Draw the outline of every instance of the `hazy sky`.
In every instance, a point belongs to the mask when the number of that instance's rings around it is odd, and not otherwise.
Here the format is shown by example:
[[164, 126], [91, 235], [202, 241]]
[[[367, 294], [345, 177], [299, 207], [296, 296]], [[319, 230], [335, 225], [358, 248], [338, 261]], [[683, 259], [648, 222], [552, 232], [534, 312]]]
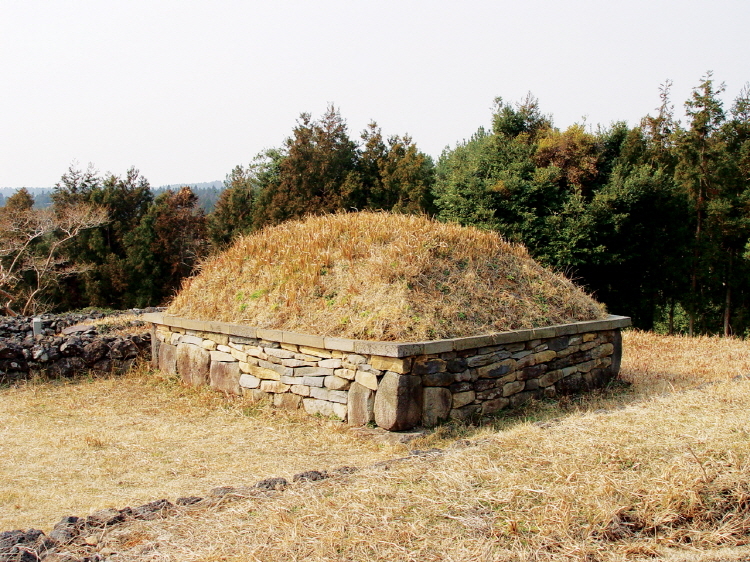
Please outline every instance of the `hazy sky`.
[[673, 80], [673, 102], [680, 117], [686, 99], [708, 69], [727, 86], [727, 107], [750, 77], [750, 4], [749, 0], [598, 1], [402, 1], [104, 0], [0, 0], [0, 187], [52, 186], [73, 161], [120, 175], [133, 165], [154, 185], [221, 180], [235, 165], [248, 163], [262, 149], [280, 145], [289, 136], [301, 111], [319, 117], [330, 102], [338, 106], [354, 139], [371, 119], [377, 121], [386, 135], [409, 133], [422, 150], [434, 156], [490, 122], [493, 98], [519, 102], [530, 90], [561, 129], [585, 118], [590, 126], [624, 119], [632, 125], [659, 106], [658, 87], [667, 79]]

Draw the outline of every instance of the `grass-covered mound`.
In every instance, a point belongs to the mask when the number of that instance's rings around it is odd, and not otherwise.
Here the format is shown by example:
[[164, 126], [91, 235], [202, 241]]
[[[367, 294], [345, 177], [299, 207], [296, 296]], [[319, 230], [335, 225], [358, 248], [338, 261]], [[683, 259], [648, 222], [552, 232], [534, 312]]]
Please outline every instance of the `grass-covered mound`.
[[496, 234], [453, 224], [438, 223], [422, 216], [364, 212], [311, 217], [301, 221], [288, 222], [239, 239], [229, 250], [206, 261], [198, 275], [186, 281], [166, 313], [189, 318], [230, 322], [310, 334], [387, 341], [415, 341], [449, 338], [603, 318], [603, 308], [563, 276], [543, 267], [530, 258], [524, 247], [506, 242]]

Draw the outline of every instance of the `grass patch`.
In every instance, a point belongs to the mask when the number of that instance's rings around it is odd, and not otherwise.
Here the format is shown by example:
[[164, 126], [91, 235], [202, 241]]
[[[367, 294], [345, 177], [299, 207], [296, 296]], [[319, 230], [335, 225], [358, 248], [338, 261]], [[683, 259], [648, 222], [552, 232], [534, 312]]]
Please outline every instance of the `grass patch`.
[[185, 508], [167, 519], [137, 522], [103, 534], [99, 547], [116, 551], [118, 560], [469, 560], [506, 561], [743, 560], [750, 556], [750, 379], [750, 345], [736, 339], [668, 337], [633, 331], [625, 333], [622, 383], [597, 394], [569, 400], [533, 404], [480, 426], [446, 425], [411, 446], [422, 449], [441, 447], [445, 452], [380, 463], [404, 455], [404, 447], [357, 439], [340, 424], [225, 398], [210, 391], [183, 388], [177, 381], [140, 372], [124, 379], [109, 378], [66, 384], [28, 385], [0, 392], [1, 437], [0, 520], [3, 529], [34, 526], [47, 529], [64, 514], [85, 515], [90, 509], [138, 504], [154, 499], [206, 493], [212, 486], [249, 484], [269, 476], [285, 476], [309, 469], [327, 470], [344, 465], [363, 467], [361, 471], [313, 483], [298, 483], [283, 492], [229, 501], [209, 508]]
[[227, 251], [204, 262], [199, 275], [187, 281], [166, 312], [195, 319], [243, 323], [261, 327], [332, 336], [390, 341], [411, 341], [468, 336], [492, 332], [602, 318], [605, 310], [566, 278], [537, 264], [523, 246], [507, 243], [496, 234], [454, 224], [439, 223], [422, 216], [366, 212], [310, 217], [301, 221], [290, 221], [241, 238]]

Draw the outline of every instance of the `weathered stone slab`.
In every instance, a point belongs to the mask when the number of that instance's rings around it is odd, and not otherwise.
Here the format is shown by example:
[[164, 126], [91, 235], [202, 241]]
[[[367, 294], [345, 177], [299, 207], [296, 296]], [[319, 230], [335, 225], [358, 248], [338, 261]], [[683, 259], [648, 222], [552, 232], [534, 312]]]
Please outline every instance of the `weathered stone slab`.
[[447, 388], [441, 387], [425, 387], [423, 390], [423, 401], [422, 424], [426, 427], [432, 427], [437, 425], [448, 418], [452, 405], [452, 394]]
[[290, 392], [297, 394], [304, 397], [310, 396], [310, 387], [303, 385], [292, 385], [290, 388]]
[[379, 383], [375, 398], [374, 408], [376, 424], [390, 431], [399, 431], [413, 428], [421, 421], [423, 396], [421, 378], [416, 376], [399, 374], [392, 372], [386, 372]]
[[197, 346], [202, 346], [203, 340], [202, 338], [191, 335], [183, 335], [180, 339], [180, 343], [196, 345]]
[[374, 421], [374, 410], [375, 392], [372, 390], [354, 381], [349, 389], [348, 404], [348, 424], [355, 426], [362, 426]]
[[[391, 371], [400, 374], [408, 373], [411, 369], [413, 361], [413, 358], [407, 358], [385, 357], [376, 355], [371, 357], [369, 364], [375, 369], [383, 371]], [[351, 356], [351, 355], [346, 358], [346, 362], [354, 363], [348, 359], [351, 357], [361, 358], [362, 359], [361, 363], [365, 363], [364, 357], [360, 356]]]
[[512, 370], [516, 368], [516, 361], [513, 359], [504, 359], [504, 360], [479, 367], [476, 371], [479, 378], [496, 378], [504, 376]]
[[211, 357], [211, 362], [236, 362], [237, 360], [230, 354], [225, 352], [219, 351], [210, 351]]
[[474, 390], [470, 390], [463, 392], [457, 393], [452, 395], [452, 408], [460, 408], [471, 403], [475, 400], [476, 394]]
[[[182, 379], [185, 383], [191, 386], [201, 386], [209, 383], [209, 375], [211, 359], [210, 353], [201, 346], [181, 343], [177, 346], [176, 357], [176, 368]], [[196, 338], [201, 342], [200, 338]]]
[[273, 403], [276, 408], [291, 410], [296, 410], [301, 406], [302, 398], [303, 397], [296, 394], [288, 393], [282, 394], [275, 394], [273, 397]]
[[301, 376], [322, 377], [334, 375], [334, 369], [330, 368], [312, 367], [299, 367], [294, 369], [294, 376]]
[[519, 392], [523, 390], [525, 386], [525, 382], [521, 381], [513, 381], [508, 383], [503, 386], [503, 397], [508, 397]]
[[331, 390], [348, 390], [351, 384], [351, 381], [337, 376], [327, 376], [324, 380], [324, 386]]
[[237, 395], [241, 394], [241, 390], [239, 382], [240, 376], [239, 364], [236, 362], [211, 361], [210, 370], [210, 387], [229, 394], [233, 394]]
[[262, 380], [252, 375], [244, 373], [240, 375], [239, 383], [242, 388], [252, 389], [259, 388], [261, 381]]
[[159, 357], [158, 364], [160, 370], [168, 374], [177, 374], [176, 361], [176, 346], [164, 342], [159, 347]]
[[439, 372], [441, 373], [428, 374], [422, 375], [422, 384], [426, 387], [446, 387], [451, 385], [455, 380], [455, 374], [448, 372]]
[[294, 358], [294, 352], [288, 350], [277, 348], [269, 348], [267, 347], [262, 350], [268, 355], [282, 359], [290, 359]]
[[366, 387], [374, 391], [378, 390], [378, 377], [374, 374], [364, 371], [357, 371], [355, 377], [355, 381], [361, 385]]
[[321, 377], [305, 376], [302, 380], [302, 384], [311, 387], [324, 387], [325, 377]]
[[508, 398], [504, 398], [500, 397], [495, 399], [484, 401], [481, 406], [482, 408], [482, 414], [486, 415], [494, 413], [506, 407], [510, 404], [510, 400]]
[[415, 360], [412, 370], [412, 375], [420, 375], [433, 374], [447, 371], [447, 364], [445, 360], [437, 358], [427, 358], [425, 359], [419, 359]]
[[290, 389], [290, 385], [286, 385], [279, 381], [267, 380], [263, 380], [260, 385], [260, 389], [264, 392], [269, 393], [286, 393]]
[[273, 370], [258, 366], [248, 365], [248, 373], [251, 374], [260, 379], [269, 380], [280, 380], [281, 375], [277, 372]]
[[303, 406], [306, 412], [310, 415], [318, 415], [326, 417], [335, 417], [346, 421], [347, 411], [347, 406], [342, 404], [333, 403], [325, 400], [321, 400], [313, 398], [303, 398]]
[[334, 375], [351, 381], [355, 379], [356, 375], [356, 371], [346, 368], [340, 369], [334, 369]]

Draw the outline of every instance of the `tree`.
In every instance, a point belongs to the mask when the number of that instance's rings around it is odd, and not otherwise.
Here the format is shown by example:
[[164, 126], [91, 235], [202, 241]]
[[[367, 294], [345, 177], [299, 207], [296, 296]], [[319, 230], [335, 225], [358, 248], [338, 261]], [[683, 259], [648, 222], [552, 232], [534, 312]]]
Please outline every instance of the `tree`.
[[132, 306], [151, 306], [160, 304], [178, 290], [182, 280], [192, 274], [200, 260], [205, 256], [206, 242], [206, 218], [198, 203], [198, 199], [189, 186], [176, 191], [168, 190], [158, 196], [142, 218], [138, 226], [123, 238], [127, 249], [127, 263], [129, 274], [128, 290], [125, 295], [125, 303]]
[[301, 115], [290, 139], [286, 140], [285, 155], [279, 162], [278, 182], [269, 182], [258, 202], [256, 217], [256, 225], [276, 224], [288, 219], [301, 217], [311, 213], [327, 213], [350, 208], [353, 203], [362, 200], [362, 180], [357, 168], [358, 152], [356, 144], [348, 137], [346, 124], [334, 106], [330, 106], [320, 121], [313, 121], [310, 115], [305, 113]]
[[41, 298], [45, 292], [65, 277], [82, 272], [85, 268], [84, 264], [71, 262], [63, 253], [64, 247], [84, 231], [104, 224], [107, 219], [106, 209], [85, 203], [70, 204], [56, 214], [52, 209], [33, 209], [33, 199], [24, 188], [8, 199], [7, 205], [0, 210], [0, 294], [5, 302], [2, 307], [6, 314], [16, 316], [15, 307], [19, 307], [22, 315], [35, 313], [44, 308]]
[[721, 167], [725, 148], [718, 133], [725, 118], [723, 106], [719, 96], [725, 89], [723, 84], [716, 87], [712, 78], [712, 73], [708, 72], [699, 85], [693, 91], [691, 97], [685, 104], [687, 114], [690, 121], [688, 130], [678, 130], [676, 148], [678, 155], [678, 163], [676, 169], [676, 177], [687, 193], [692, 203], [695, 228], [690, 277], [689, 322], [689, 335], [694, 335], [697, 312], [706, 307], [705, 288], [710, 283], [706, 277], [713, 271], [709, 264], [712, 254], [710, 238], [706, 236], [706, 217], [709, 204], [716, 196], [722, 176]]
[[359, 167], [363, 184], [361, 201], [353, 201], [356, 207], [410, 213], [431, 211], [433, 206], [431, 189], [434, 173], [434, 165], [431, 159], [419, 150], [408, 135], [402, 136], [391, 136], [385, 143], [380, 128], [373, 121], [361, 135], [364, 145], [359, 158]]
[[212, 213], [208, 218], [208, 231], [211, 242], [216, 248], [225, 248], [237, 235], [248, 233], [264, 222], [264, 210], [267, 209], [279, 183], [280, 164], [286, 155], [279, 149], [268, 149], [257, 155], [249, 166], [237, 166], [226, 176], [225, 186]]
[[71, 260], [84, 262], [91, 265], [84, 274], [69, 277], [65, 290], [58, 298], [68, 307], [89, 306], [103, 306], [121, 308], [125, 305], [125, 296], [132, 281], [127, 260], [126, 235], [137, 227], [153, 201], [153, 196], [148, 181], [133, 167], [122, 177], [109, 173], [102, 179], [91, 165], [84, 173], [73, 164], [55, 187], [52, 198], [55, 213], [64, 213], [70, 205], [84, 202], [105, 208], [110, 218], [106, 224], [85, 231], [67, 246], [67, 254]]

